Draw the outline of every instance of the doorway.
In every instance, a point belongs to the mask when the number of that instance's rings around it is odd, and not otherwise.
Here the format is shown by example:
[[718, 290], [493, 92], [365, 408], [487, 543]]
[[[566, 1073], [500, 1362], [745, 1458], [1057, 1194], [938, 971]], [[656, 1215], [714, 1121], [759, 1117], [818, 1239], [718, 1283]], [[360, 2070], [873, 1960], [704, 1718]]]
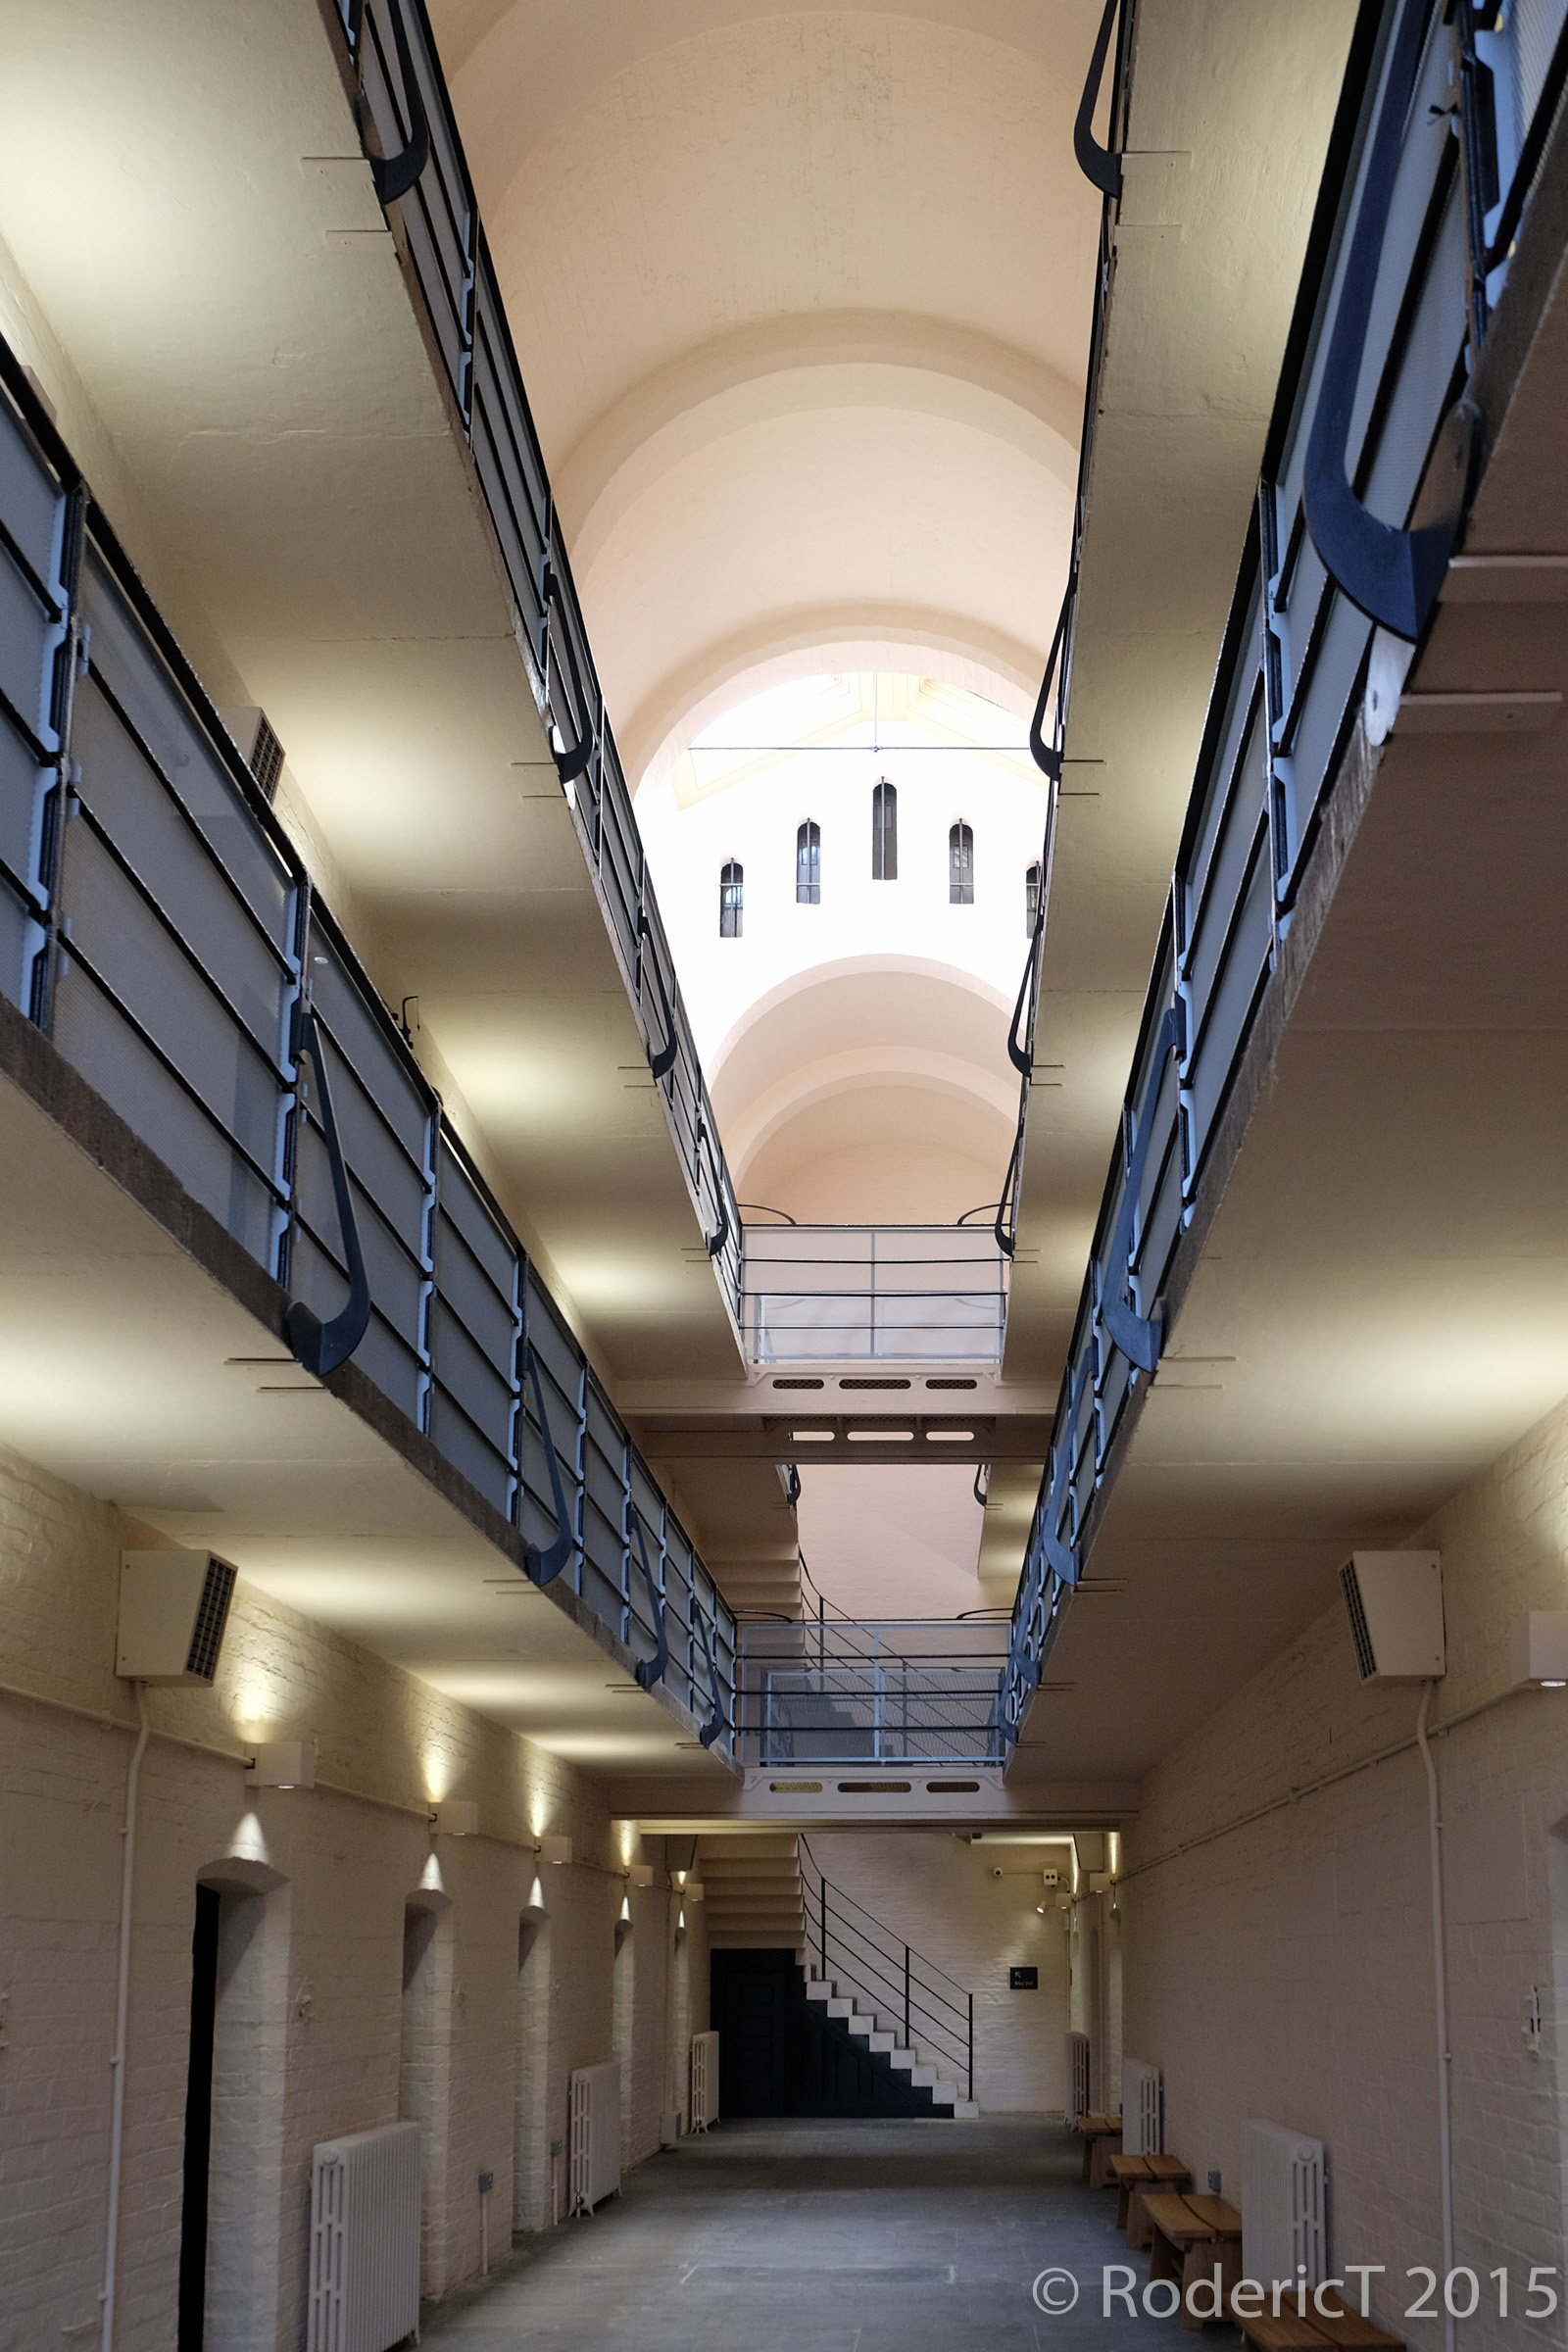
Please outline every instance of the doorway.
[[180, 2246], [177, 2296], [177, 2352], [204, 2352], [212, 2133], [213, 2080], [221, 1895], [214, 1886], [198, 1886], [195, 1891], [187, 2086], [185, 2112]]

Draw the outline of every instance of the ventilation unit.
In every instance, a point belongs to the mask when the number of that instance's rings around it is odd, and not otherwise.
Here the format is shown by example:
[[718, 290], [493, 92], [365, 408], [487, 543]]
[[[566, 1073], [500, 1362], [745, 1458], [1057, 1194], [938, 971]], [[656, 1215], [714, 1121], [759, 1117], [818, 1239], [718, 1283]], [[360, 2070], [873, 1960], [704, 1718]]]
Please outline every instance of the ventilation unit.
[[417, 2330], [419, 2316], [420, 2194], [420, 2129], [416, 2122], [399, 2122], [317, 2145], [312, 2172], [312, 2225], [307, 2352], [382, 2352]]
[[121, 1677], [164, 1684], [211, 1685], [214, 1680], [237, 1573], [230, 1564], [205, 1552], [172, 1548], [122, 1553], [117, 1673]]
[[284, 759], [283, 749], [264, 711], [259, 707], [232, 707], [220, 710], [219, 716], [248, 765], [257, 784], [270, 804], [273, 801]]
[[1068, 2031], [1066, 2037], [1066, 2065], [1068, 2093], [1067, 2121], [1072, 2122], [1090, 2111], [1090, 2044], [1088, 2035], [1078, 2031]]
[[1316, 2285], [1324, 2277], [1324, 2165], [1322, 2141], [1271, 2123], [1248, 2121], [1242, 2125], [1243, 2187], [1243, 2265], [1246, 2276], [1271, 2289], [1275, 2281], [1295, 2282], [1304, 2273], [1306, 2283]]
[[1349, 1619], [1358, 1669], [1362, 1682], [1421, 1681], [1445, 1676], [1446, 1662], [1440, 1553], [1424, 1551], [1356, 1552], [1341, 1571], [1341, 1582]]
[[1161, 2078], [1157, 2069], [1144, 2062], [1124, 2058], [1122, 2069], [1122, 2148], [1127, 2153], [1150, 2154], [1163, 2152]]
[[613, 2061], [573, 2071], [569, 2080], [569, 2145], [571, 2213], [592, 2215], [598, 2203], [620, 2189], [620, 2067]]
[[705, 2132], [719, 2119], [719, 2035], [711, 2031], [693, 2036], [691, 2055], [691, 2130]]

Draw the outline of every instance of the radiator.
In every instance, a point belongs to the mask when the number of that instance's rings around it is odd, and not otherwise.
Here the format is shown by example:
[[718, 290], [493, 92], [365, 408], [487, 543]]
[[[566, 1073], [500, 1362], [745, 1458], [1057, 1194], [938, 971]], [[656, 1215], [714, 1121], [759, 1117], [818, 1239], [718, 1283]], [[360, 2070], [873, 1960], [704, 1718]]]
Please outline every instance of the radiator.
[[1090, 2042], [1087, 2034], [1070, 2030], [1066, 2035], [1067, 2120], [1073, 2121], [1090, 2111]]
[[313, 2159], [308, 2352], [383, 2352], [418, 2332], [421, 2183], [420, 2127], [415, 2122], [401, 2122], [318, 2144]]
[[705, 2132], [719, 2119], [719, 2036], [715, 2030], [693, 2036], [691, 2055], [691, 2128], [693, 2132]]
[[591, 2214], [598, 2203], [620, 2189], [620, 2067], [612, 2061], [574, 2071], [570, 2077], [569, 2148], [571, 2210], [574, 2215]]
[[1121, 2089], [1123, 2126], [1122, 2144], [1124, 2152], [1144, 2154], [1162, 2152], [1163, 2128], [1161, 2079], [1157, 2069], [1144, 2062], [1125, 2058], [1122, 2067]]
[[1248, 2278], [1271, 2286], [1275, 2280], [1295, 2281], [1303, 2264], [1307, 2284], [1318, 2284], [1324, 2277], [1324, 2163], [1322, 2142], [1270, 2122], [1245, 2121], [1242, 2127], [1243, 2184], [1242, 2193], [1244, 2269]]

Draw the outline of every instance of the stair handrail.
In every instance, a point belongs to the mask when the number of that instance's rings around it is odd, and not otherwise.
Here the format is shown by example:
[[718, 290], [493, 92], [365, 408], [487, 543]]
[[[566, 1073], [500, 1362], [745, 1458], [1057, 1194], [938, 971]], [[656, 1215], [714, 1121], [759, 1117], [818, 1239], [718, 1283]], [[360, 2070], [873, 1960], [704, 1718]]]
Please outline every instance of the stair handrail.
[[[879, 1919], [835, 1884], [827, 1880], [803, 1834], [798, 1840], [799, 1849], [806, 1857], [821, 1885], [830, 1887], [835, 1895], [856, 1910], [878, 1931], [893, 1937], [902, 1947], [907, 1940], [887, 1923]], [[956, 1992], [967, 1998], [967, 1988], [933, 1962], [926, 1961], [921, 1955], [923, 1965], [935, 1970]]]
[[[922, 2039], [964, 2074], [964, 2098], [973, 2099], [973, 1994], [825, 1878], [804, 1836], [798, 1838], [798, 1852], [817, 1882], [813, 1889], [807, 1870], [802, 1871], [802, 1909], [808, 1939], [816, 1942], [821, 1978], [829, 1979], [830, 1941], [843, 1956], [834, 1958], [834, 1972], [858, 1981], [854, 1989], [868, 1996], [880, 2017], [889, 1997], [896, 2009], [902, 2005], [905, 2048], [914, 2049]], [[832, 1925], [834, 1897], [863, 1915], [875, 1929], [893, 1938], [895, 1950], [855, 1950]], [[842, 1910], [842, 1927], [864, 1947], [869, 1938]], [[956, 2000], [926, 1981], [922, 1971], [935, 1973], [953, 1987]]]

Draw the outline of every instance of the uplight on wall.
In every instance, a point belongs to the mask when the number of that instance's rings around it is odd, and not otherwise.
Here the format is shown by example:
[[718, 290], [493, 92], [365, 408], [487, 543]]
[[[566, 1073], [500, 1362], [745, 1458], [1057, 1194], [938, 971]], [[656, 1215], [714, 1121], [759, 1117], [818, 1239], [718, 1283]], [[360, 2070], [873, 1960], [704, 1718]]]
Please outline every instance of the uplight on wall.
[[557, 1866], [570, 1864], [572, 1857], [572, 1842], [569, 1836], [558, 1834], [546, 1834], [541, 1837], [539, 1842], [540, 1857], [543, 1862]]
[[300, 1740], [259, 1742], [245, 1773], [246, 1786], [283, 1789], [314, 1788], [316, 1780], [316, 1756], [313, 1744]]
[[435, 1807], [431, 1822], [438, 1835], [457, 1837], [475, 1836], [478, 1831], [478, 1809], [476, 1801], [447, 1798]]
[[652, 1866], [647, 1864], [632, 1864], [629, 1870], [630, 1884], [637, 1888], [650, 1888], [654, 1882], [654, 1871]]
[[1515, 1688], [1531, 1685], [1547, 1690], [1568, 1688], [1568, 1611], [1535, 1611], [1514, 1622], [1511, 1631], [1511, 1682]]

